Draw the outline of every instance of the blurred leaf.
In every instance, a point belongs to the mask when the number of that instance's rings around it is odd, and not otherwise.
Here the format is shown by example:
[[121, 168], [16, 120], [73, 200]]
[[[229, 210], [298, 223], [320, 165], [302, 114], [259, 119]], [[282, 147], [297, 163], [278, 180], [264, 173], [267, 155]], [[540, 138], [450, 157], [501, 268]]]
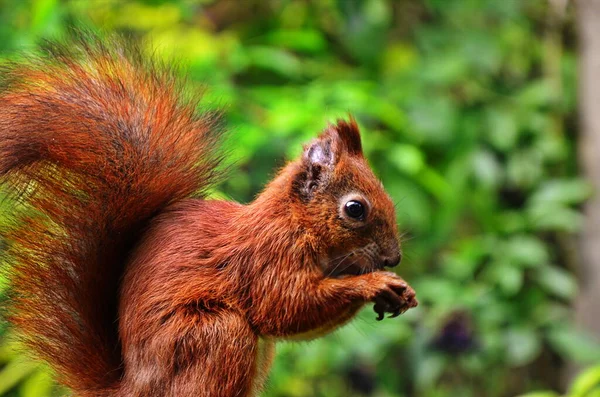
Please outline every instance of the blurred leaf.
[[418, 55], [416, 52], [415, 48], [406, 43], [392, 43], [384, 55], [383, 73], [386, 75], [394, 75], [411, 70], [412, 68], [418, 60]]
[[279, 30], [268, 33], [267, 37], [267, 42], [274, 46], [282, 46], [294, 50], [312, 53], [317, 53], [325, 49], [327, 44], [321, 32], [314, 30]]
[[538, 267], [547, 264], [549, 258], [546, 246], [540, 239], [531, 235], [516, 235], [512, 237], [502, 246], [501, 251], [497, 252], [497, 255], [516, 264], [527, 267]]
[[395, 145], [389, 153], [390, 161], [401, 171], [410, 175], [414, 175], [421, 171], [424, 166], [425, 162], [423, 154], [417, 147], [410, 145]]
[[600, 366], [596, 366], [586, 370], [577, 376], [570, 389], [570, 397], [589, 397], [589, 393], [595, 388], [600, 390]]
[[416, 376], [416, 384], [418, 390], [426, 390], [432, 385], [436, 384], [436, 382], [442, 374], [447, 363], [441, 355], [433, 354], [428, 354], [420, 361]]
[[538, 107], [550, 104], [555, 98], [555, 93], [552, 86], [547, 81], [541, 80], [539, 81], [531, 82], [520, 92], [516, 99], [520, 106], [529, 107]]
[[506, 335], [507, 355], [508, 361], [515, 366], [522, 366], [531, 362], [537, 357], [541, 350], [541, 342], [539, 337], [534, 330], [527, 328], [516, 328], [508, 331]]
[[542, 176], [542, 158], [538, 152], [530, 150], [520, 150], [510, 154], [507, 170], [507, 175], [510, 182], [516, 186], [522, 188], [529, 188], [538, 182]]
[[52, 25], [51, 20], [57, 18], [59, 13], [58, 0], [34, 0], [33, 4], [31, 26], [32, 31], [38, 33], [51, 33], [46, 30], [52, 30]]
[[440, 96], [430, 98], [423, 98], [412, 103], [408, 113], [411, 125], [414, 128], [421, 134], [424, 139], [432, 143], [441, 144], [447, 144], [450, 140], [452, 136], [455, 122], [456, 110], [452, 103], [447, 98]]
[[48, 371], [39, 370], [34, 373], [27, 380], [23, 382], [20, 388], [20, 392], [23, 397], [34, 397], [47, 396], [51, 395], [52, 391], [54, 387], [54, 382]]
[[35, 370], [36, 366], [35, 365], [20, 358], [9, 362], [0, 372], [0, 394], [5, 393], [17, 385], [21, 381], [31, 374]]
[[551, 180], [547, 181], [531, 196], [530, 201], [532, 206], [552, 205], [565, 205], [578, 204], [591, 197], [592, 193], [593, 193], [591, 185], [586, 181], [579, 179], [570, 179], [568, 180]]
[[247, 49], [247, 53], [251, 64], [252, 65], [276, 72], [287, 77], [295, 78], [301, 76], [301, 64], [297, 57], [292, 54], [292, 53], [272, 47], [264, 46], [254, 46]]
[[551, 330], [548, 335], [549, 341], [555, 349], [566, 357], [568, 357], [581, 363], [596, 363], [600, 355], [600, 343], [592, 339], [587, 335], [581, 332], [563, 325], [559, 325]]
[[490, 142], [497, 148], [501, 150], [508, 150], [514, 147], [518, 138], [518, 127], [514, 111], [496, 109], [492, 109], [487, 114], [487, 123], [488, 123], [486, 132], [488, 133]]
[[549, 265], [537, 269], [535, 273], [535, 277], [542, 287], [546, 289], [550, 293], [558, 297], [566, 299], [570, 299], [574, 298], [578, 290], [576, 281], [573, 275], [569, 273], [565, 270], [555, 266]]
[[473, 161], [473, 167], [476, 178], [485, 186], [489, 188], [494, 188], [500, 185], [502, 181], [502, 170], [500, 165], [494, 156], [488, 151], [480, 151], [475, 154]]
[[[178, 22], [181, 18], [181, 13], [179, 7], [175, 4], [168, 4], [148, 5], [137, 2], [124, 2], [122, 8], [121, 12], [116, 15], [116, 24], [131, 27], [138, 29], [142, 29], [169, 28]], [[137, 17], [131, 18], [132, 14]]]
[[513, 295], [518, 292], [521, 288], [523, 284], [523, 271], [515, 267], [508, 265], [500, 267], [494, 267], [495, 272], [497, 281], [501, 289], [508, 295]]
[[583, 215], [578, 211], [565, 207], [553, 205], [543, 205], [545, 206], [531, 207], [529, 208], [527, 214], [529, 221], [534, 229], [544, 231], [555, 231], [576, 232], [581, 229], [583, 222]]

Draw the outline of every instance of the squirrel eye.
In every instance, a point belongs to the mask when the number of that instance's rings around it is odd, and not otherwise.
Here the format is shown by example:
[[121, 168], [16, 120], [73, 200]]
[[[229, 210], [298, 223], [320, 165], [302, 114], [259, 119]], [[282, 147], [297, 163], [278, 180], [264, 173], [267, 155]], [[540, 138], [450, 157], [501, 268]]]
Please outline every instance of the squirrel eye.
[[355, 200], [351, 200], [346, 203], [344, 207], [346, 214], [352, 218], [360, 220], [364, 219], [363, 218], [365, 213], [365, 209], [364, 205], [360, 202]]

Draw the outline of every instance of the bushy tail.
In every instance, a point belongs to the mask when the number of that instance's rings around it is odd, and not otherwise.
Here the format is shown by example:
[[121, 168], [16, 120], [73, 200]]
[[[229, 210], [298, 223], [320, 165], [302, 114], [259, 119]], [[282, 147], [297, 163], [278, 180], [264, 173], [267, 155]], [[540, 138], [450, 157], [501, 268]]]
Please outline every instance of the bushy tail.
[[108, 44], [88, 35], [82, 35], [65, 46], [49, 44], [43, 56], [7, 65], [0, 72], [0, 188], [16, 201], [15, 212], [1, 216], [10, 219], [9, 226], [0, 230], [1, 265], [7, 270], [11, 284], [7, 316], [34, 351], [54, 368], [64, 384], [87, 395], [102, 395], [117, 386], [122, 373], [117, 318], [119, 283], [130, 251], [150, 219], [172, 202], [205, 190], [214, 179], [219, 157], [216, 153], [221, 134], [213, 116], [196, 114], [196, 101], [182, 99], [181, 86], [168, 69], [143, 61], [139, 51], [114, 39]]

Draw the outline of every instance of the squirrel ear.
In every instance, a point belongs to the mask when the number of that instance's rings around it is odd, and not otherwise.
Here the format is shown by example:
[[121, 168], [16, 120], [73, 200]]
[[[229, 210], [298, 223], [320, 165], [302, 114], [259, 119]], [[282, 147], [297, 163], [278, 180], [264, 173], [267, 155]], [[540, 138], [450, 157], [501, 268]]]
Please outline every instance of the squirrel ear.
[[310, 165], [329, 168], [335, 165], [337, 158], [332, 147], [333, 141], [328, 137], [321, 137], [305, 147], [304, 150], [303, 160]]
[[333, 139], [330, 134], [323, 134], [304, 147], [304, 151], [302, 157], [302, 171], [296, 181], [296, 187], [303, 198], [310, 199], [318, 188], [326, 184], [332, 173], [339, 158], [339, 142]]
[[304, 199], [310, 199], [318, 188], [325, 185], [328, 181], [333, 173], [335, 166], [339, 160], [343, 152], [355, 156], [362, 156], [362, 147], [360, 135], [356, 121], [350, 117], [350, 121], [338, 120], [335, 125], [331, 125], [316, 139], [304, 147], [304, 152], [302, 158], [302, 171], [297, 178], [295, 182], [296, 189]]

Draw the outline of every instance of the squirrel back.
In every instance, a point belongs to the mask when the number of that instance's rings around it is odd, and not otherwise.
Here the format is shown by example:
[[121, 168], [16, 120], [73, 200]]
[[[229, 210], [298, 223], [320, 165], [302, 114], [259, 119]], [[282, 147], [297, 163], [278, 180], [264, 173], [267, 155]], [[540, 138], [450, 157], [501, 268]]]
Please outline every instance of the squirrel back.
[[16, 214], [8, 214], [10, 222], [0, 232], [4, 245], [0, 258], [11, 283], [7, 318], [16, 326], [27, 345], [56, 370], [62, 383], [75, 390], [86, 390], [89, 395], [117, 388], [123, 372], [117, 322], [119, 285], [129, 253], [152, 218], [170, 204], [192, 195], [202, 195], [218, 175], [220, 130], [215, 114], [197, 114], [195, 99], [182, 100], [182, 87], [170, 69], [142, 59], [140, 49], [116, 39], [102, 42], [92, 35], [81, 34], [75, 41], [63, 46], [49, 43], [43, 56], [5, 65], [0, 72], [0, 186], [15, 203]]

